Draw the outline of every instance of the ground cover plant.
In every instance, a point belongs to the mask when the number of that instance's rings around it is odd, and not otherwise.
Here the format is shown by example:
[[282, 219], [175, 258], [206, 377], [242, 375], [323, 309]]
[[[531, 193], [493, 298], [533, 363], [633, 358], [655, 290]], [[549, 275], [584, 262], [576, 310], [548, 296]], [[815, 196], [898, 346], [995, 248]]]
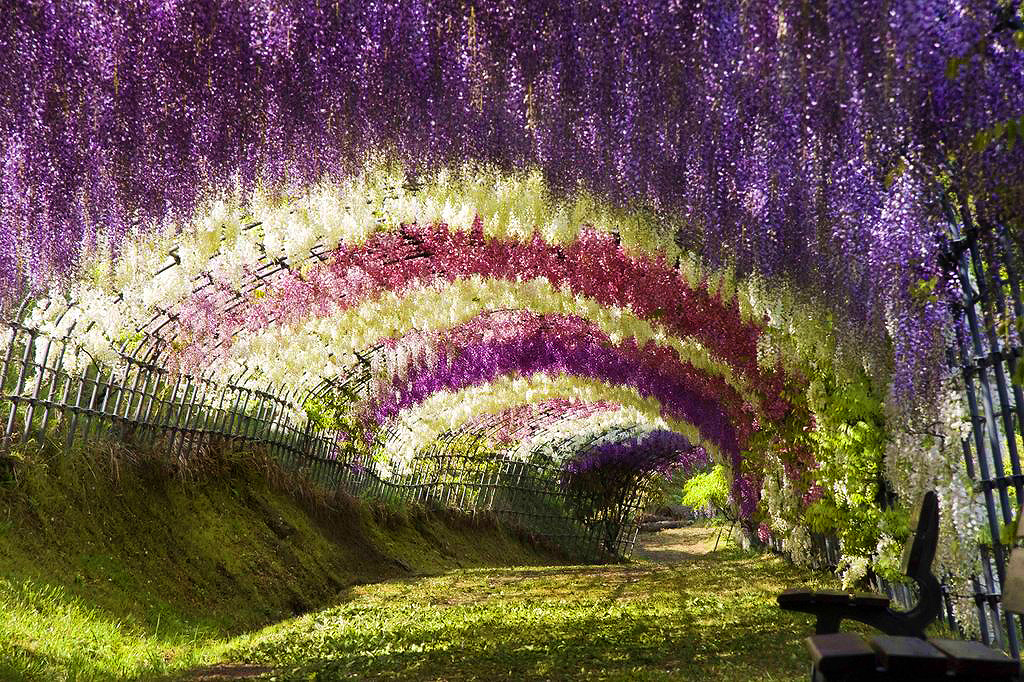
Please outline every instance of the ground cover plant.
[[826, 575], [797, 568], [778, 556], [746, 552], [731, 544], [711, 553], [717, 528], [684, 528], [676, 539], [653, 547], [638, 563], [586, 566], [457, 570], [437, 577], [408, 579], [351, 588], [341, 603], [227, 642], [220, 655], [230, 660], [271, 666], [276, 680], [385, 679], [433, 680], [560, 679], [648, 680], [805, 680], [807, 662], [799, 640], [814, 629], [809, 618], [780, 612], [773, 599], [780, 590], [796, 585], [824, 587], [836, 584]]
[[533, 546], [487, 522], [436, 511], [374, 507], [343, 496], [330, 498], [288, 477], [258, 453], [229, 447], [190, 463], [188, 470], [176, 470], [157, 452], [132, 450], [107, 439], [69, 452], [32, 442], [15, 450], [14, 480], [0, 484], [0, 680], [125, 680], [193, 666], [207, 658], [207, 644], [336, 601], [338, 594], [354, 584], [473, 565], [548, 564], [560, 561], [559, 555]]

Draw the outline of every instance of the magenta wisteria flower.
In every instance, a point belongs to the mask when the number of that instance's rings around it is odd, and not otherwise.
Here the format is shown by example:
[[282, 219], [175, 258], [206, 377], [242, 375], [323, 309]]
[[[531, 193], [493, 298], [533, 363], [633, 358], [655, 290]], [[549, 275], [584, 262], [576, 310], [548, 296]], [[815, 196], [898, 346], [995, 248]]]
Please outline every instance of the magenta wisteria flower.
[[[711, 376], [680, 360], [671, 349], [651, 342], [641, 347], [632, 338], [615, 344], [595, 325], [577, 316], [549, 314], [541, 315], [521, 310], [482, 314], [459, 326], [442, 331], [413, 333], [385, 343], [385, 358], [392, 355], [391, 349], [401, 348], [402, 353], [395, 355], [399, 364], [388, 363], [378, 366], [376, 378], [368, 389], [368, 404], [382, 405], [394, 402], [397, 409], [403, 409], [429, 395], [430, 383], [423, 380], [424, 376], [448, 374], [450, 383], [441, 390], [457, 390], [462, 387], [454, 377], [459, 371], [457, 365], [471, 366], [475, 362], [493, 364], [493, 371], [500, 374], [521, 368], [523, 374], [533, 374], [546, 364], [540, 348], [584, 357], [591, 351], [614, 355], [620, 367], [617, 375], [608, 368], [602, 370], [596, 355], [591, 375], [584, 370], [582, 375], [610, 381], [615, 377], [645, 395], [652, 381], [669, 380], [677, 387], [704, 399], [724, 412], [737, 430], [739, 441], [745, 443], [751, 431], [757, 428], [757, 408], [719, 377]], [[546, 365], [549, 371], [568, 371], [573, 361], [559, 362]], [[487, 365], [476, 365], [481, 377], [488, 377]]]
[[674, 432], [660, 429], [619, 440], [611, 440], [583, 450], [566, 459], [563, 469], [565, 476], [570, 477], [608, 467], [624, 467], [637, 472], [656, 472], [666, 473], [681, 467], [688, 471], [695, 471], [710, 464], [710, 458], [705, 449], [692, 444], [683, 436]]
[[380, 425], [439, 391], [455, 392], [468, 386], [490, 382], [503, 375], [568, 374], [631, 387], [641, 396], [659, 400], [664, 416], [692, 423], [708, 441], [737, 458], [754, 427], [754, 410], [724, 382], [707, 377], [653, 344], [640, 348], [630, 341], [615, 345], [584, 320], [565, 316], [544, 316], [511, 312], [504, 314], [480, 316], [469, 323], [431, 338], [426, 346], [433, 361], [416, 361], [428, 352], [417, 353], [376, 381], [363, 412]]

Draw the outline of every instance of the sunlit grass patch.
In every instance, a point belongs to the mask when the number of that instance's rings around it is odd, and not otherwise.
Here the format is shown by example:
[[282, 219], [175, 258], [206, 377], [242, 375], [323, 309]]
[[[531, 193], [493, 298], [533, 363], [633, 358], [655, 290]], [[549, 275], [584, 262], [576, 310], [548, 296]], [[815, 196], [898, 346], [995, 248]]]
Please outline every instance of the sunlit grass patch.
[[130, 679], [148, 671], [163, 670], [169, 660], [174, 659], [177, 667], [192, 665], [201, 659], [202, 640], [198, 626], [190, 636], [181, 632], [160, 634], [158, 630], [147, 631], [132, 622], [115, 618], [87, 605], [79, 598], [69, 595], [62, 587], [28, 581], [16, 583], [0, 578], [0, 604], [4, 605], [0, 623], [0, 680], [24, 679], [54, 680], [61, 679], [86, 680]]
[[290, 485], [256, 453], [242, 450], [211, 453], [207, 461], [193, 461], [190, 472], [160, 470], [159, 452], [133, 453], [117, 442], [99, 441], [69, 451], [33, 442], [19, 446], [15, 480], [0, 483], [0, 682], [35, 681], [43, 682], [148, 679], [217, 661], [224, 642], [235, 635], [339, 601], [347, 586], [413, 574], [436, 573], [458, 566], [554, 563], [559, 559], [484, 519], [412, 507], [398, 511], [341, 497], [316, 500], [308, 492]]
[[340, 678], [484, 680], [496, 679], [799, 680], [806, 676], [806, 657], [799, 641], [812, 630], [808, 618], [779, 611], [774, 600], [777, 593], [795, 584], [825, 585], [828, 581], [815, 574], [793, 567], [775, 556], [751, 554], [732, 548], [672, 566], [647, 563], [600, 566], [462, 570], [442, 576], [355, 587], [339, 605], [236, 638], [223, 653], [231, 659], [276, 665], [278, 680], [336, 679]]

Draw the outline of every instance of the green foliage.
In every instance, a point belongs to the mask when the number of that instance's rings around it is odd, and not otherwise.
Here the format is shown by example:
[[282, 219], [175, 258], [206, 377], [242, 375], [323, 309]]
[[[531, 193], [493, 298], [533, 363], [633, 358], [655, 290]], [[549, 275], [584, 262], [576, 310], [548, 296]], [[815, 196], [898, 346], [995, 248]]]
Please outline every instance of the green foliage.
[[[773, 531], [783, 538], [800, 527], [812, 532], [837, 535], [845, 554], [867, 556], [875, 554], [882, 531], [883, 511], [879, 503], [887, 436], [883, 403], [871, 380], [860, 366], [854, 363], [839, 365], [834, 357], [808, 355], [792, 370], [807, 378], [806, 393], [788, 396], [795, 408], [780, 422], [766, 422], [750, 441], [749, 451], [744, 453], [745, 472], [767, 471], [765, 509], [770, 512]], [[931, 281], [921, 281], [916, 294], [925, 299], [933, 294]], [[809, 492], [813, 501], [806, 505], [802, 500]]]
[[722, 512], [729, 510], [730, 482], [731, 475], [728, 469], [722, 464], [717, 464], [709, 471], [693, 475], [683, 484], [682, 504], [693, 508], [703, 508], [709, 505]]
[[829, 499], [815, 501], [807, 507], [804, 512], [804, 520], [810, 530], [816, 533], [823, 534], [835, 531], [836, 519], [840, 518], [841, 514], [834, 503]]
[[[865, 376], [842, 379], [822, 377], [813, 383], [809, 394], [817, 425], [811, 436], [819, 466], [815, 476], [827, 495], [827, 501], [816, 508], [813, 514], [815, 527], [820, 532], [833, 532], [838, 535], [846, 552], [869, 556], [875, 550], [882, 526], [883, 511], [878, 502], [886, 440], [885, 424], [881, 400], [872, 393], [870, 384]], [[833, 494], [836, 489], [846, 491], [843, 495]]]
[[304, 410], [311, 421], [317, 426], [324, 429], [356, 429], [356, 422], [349, 414], [349, 407], [358, 401], [358, 396], [346, 387], [341, 387], [323, 395], [308, 398], [303, 405]]
[[1015, 370], [1012, 375], [1011, 382], [1016, 386], [1024, 386], [1024, 362], [1018, 362]]
[[936, 303], [940, 300], [936, 290], [938, 283], [938, 277], [934, 276], [926, 280], [922, 279], [918, 280], [911, 284], [910, 291], [911, 296], [917, 304], [923, 306], [930, 303]]
[[901, 158], [895, 166], [887, 172], [883, 180], [886, 189], [890, 189], [900, 177], [904, 174], [907, 169], [906, 162]]
[[971, 143], [972, 150], [977, 154], [985, 151], [992, 146], [1002, 141], [1007, 151], [1012, 151], [1017, 142], [1024, 142], [1024, 115], [1019, 118], [1009, 119], [997, 123], [976, 133]]

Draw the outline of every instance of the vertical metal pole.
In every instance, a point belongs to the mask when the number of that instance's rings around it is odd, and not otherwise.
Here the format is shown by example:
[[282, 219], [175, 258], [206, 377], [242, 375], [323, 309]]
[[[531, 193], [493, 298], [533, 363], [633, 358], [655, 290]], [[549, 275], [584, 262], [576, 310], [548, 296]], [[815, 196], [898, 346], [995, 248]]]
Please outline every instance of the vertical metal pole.
[[[19, 335], [24, 328], [22, 324], [24, 314], [29, 303], [29, 299], [25, 298], [16, 311], [14, 322], [8, 325], [11, 330], [11, 340], [7, 347], [0, 375], [0, 386], [5, 392], [8, 381], [8, 377], [10, 370], [10, 364], [13, 357], [14, 350], [17, 345]], [[19, 391], [16, 380], [15, 389], [4, 397], [11, 402], [11, 417], [7, 420], [10, 424], [17, 409], [17, 398], [16, 396]], [[10, 429], [8, 429], [6, 435], [10, 436]]]
[[47, 394], [41, 427], [41, 432], [45, 437], [51, 413], [51, 407], [54, 403], [54, 398], [57, 393], [60, 382], [66, 382], [68, 378], [63, 366], [63, 361], [67, 347], [67, 340], [57, 340], [60, 344], [60, 351], [53, 365], [51, 382]]
[[14, 426], [21, 393], [24, 387], [25, 375], [30, 362], [30, 357], [36, 334], [36, 330], [28, 330], [28, 339], [25, 345], [23, 356], [18, 372], [18, 376], [14, 390], [10, 397], [11, 403], [11, 408], [5, 431], [5, 435], [9, 437], [14, 434]]
[[89, 400], [85, 408], [85, 424], [83, 430], [83, 436], [86, 440], [90, 437], [92, 425], [94, 419], [92, 413], [94, 411], [97, 396], [102, 377], [103, 369], [100, 365], [94, 363], [95, 367], [95, 373], [93, 377], [90, 381], [92, 384]]
[[81, 370], [76, 374], [75, 379], [78, 383], [78, 386], [75, 397], [75, 402], [71, 409], [71, 416], [69, 420], [68, 430], [65, 441], [65, 454], [69, 453], [73, 445], [74, 440], [74, 436], [77, 426], [79, 412], [81, 405], [81, 400], [84, 387], [84, 380], [85, 374], [88, 370], [88, 366], [85, 369]]
[[34, 419], [37, 405], [40, 399], [41, 388], [46, 376], [47, 364], [52, 343], [52, 338], [47, 334], [42, 361], [41, 363], [33, 363], [33, 367], [37, 368], [36, 380], [33, 389], [27, 412], [23, 434], [23, 438], [27, 439], [32, 431], [32, 423]]
[[[990, 593], [997, 592], [994, 577], [1002, 585], [1005, 579], [1005, 553], [1000, 538], [1001, 521], [1006, 524], [1012, 519], [1014, 511], [1010, 502], [1006, 484], [999, 485], [993, 474], [1000, 476], [1004, 475], [999, 430], [995, 418], [995, 409], [988, 377], [987, 365], [992, 364], [1002, 406], [1004, 420], [1009, 416], [1008, 399], [1001, 362], [1002, 357], [998, 339], [994, 334], [994, 319], [990, 312], [984, 268], [977, 243], [977, 232], [970, 223], [970, 212], [963, 211], [965, 222], [970, 228], [966, 236], [962, 233], [955, 215], [947, 202], [946, 209], [954, 239], [951, 247], [956, 250], [957, 274], [961, 284], [964, 302], [963, 307], [971, 342], [970, 347], [959, 331], [957, 334], [964, 371], [965, 386], [971, 415], [977, 461], [988, 517], [996, 576], [991, 576], [991, 565], [982, 551], [982, 560]], [[1014, 619], [1007, 614], [1006, 620], [1008, 644], [1012, 655], [1019, 656], [1019, 645]], [[976, 306], [980, 303], [992, 351], [986, 357]], [[985, 415], [980, 415], [972, 374], [976, 373]], [[999, 606], [993, 602], [992, 607], [995, 623], [1000, 621]], [[971, 286], [971, 269], [972, 263], [978, 291]], [[1013, 439], [1013, 426], [1010, 420], [1006, 440]], [[998, 489], [999, 505], [997, 510], [992, 488]], [[994, 633], [998, 639], [1002, 633], [997, 626]], [[989, 469], [989, 455], [996, 472]], [[988, 436], [987, 451], [985, 431]]]

